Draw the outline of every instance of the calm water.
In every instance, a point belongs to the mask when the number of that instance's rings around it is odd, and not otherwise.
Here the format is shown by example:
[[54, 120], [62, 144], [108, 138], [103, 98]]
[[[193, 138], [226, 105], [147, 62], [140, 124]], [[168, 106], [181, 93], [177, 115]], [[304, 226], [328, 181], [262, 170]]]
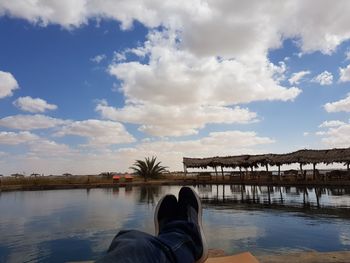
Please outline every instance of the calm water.
[[[180, 187], [174, 186], [162, 186], [160, 187], [141, 187], [108, 189], [41, 191], [0, 193], [0, 262], [58, 262], [96, 259], [107, 249], [113, 237], [120, 229], [133, 228], [153, 233], [153, 214], [156, 203], [164, 193], [177, 193]], [[328, 189], [270, 187], [230, 186], [200, 186], [195, 188], [203, 199], [204, 207], [204, 226], [210, 248], [222, 248], [229, 254], [248, 250], [256, 254], [275, 253], [286, 251], [316, 250], [321, 251], [350, 250], [350, 189]]]

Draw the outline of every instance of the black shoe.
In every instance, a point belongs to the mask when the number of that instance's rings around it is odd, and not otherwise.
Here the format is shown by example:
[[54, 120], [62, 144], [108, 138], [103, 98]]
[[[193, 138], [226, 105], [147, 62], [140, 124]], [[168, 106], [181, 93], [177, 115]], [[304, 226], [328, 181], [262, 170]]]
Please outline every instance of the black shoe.
[[162, 229], [165, 224], [171, 221], [176, 219], [178, 216], [178, 205], [176, 197], [173, 195], [165, 195], [158, 203], [155, 212], [154, 216], [155, 230], [155, 235], [157, 236]]
[[200, 238], [202, 245], [202, 253], [198, 257], [198, 259], [196, 259], [196, 263], [202, 263], [207, 259], [208, 255], [208, 249], [203, 229], [202, 224], [202, 205], [199, 197], [193, 189], [189, 187], [182, 187], [179, 193], [179, 202], [178, 200], [180, 214], [183, 219], [193, 223], [198, 226], [198, 230], [200, 234]]

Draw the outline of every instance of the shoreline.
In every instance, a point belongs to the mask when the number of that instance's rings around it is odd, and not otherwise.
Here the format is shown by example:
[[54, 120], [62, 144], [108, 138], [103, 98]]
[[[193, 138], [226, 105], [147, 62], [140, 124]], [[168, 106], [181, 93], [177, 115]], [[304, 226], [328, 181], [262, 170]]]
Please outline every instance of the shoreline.
[[248, 185], [257, 186], [280, 187], [342, 187], [346, 188], [350, 187], [350, 181], [330, 181], [326, 182], [320, 181], [298, 181], [294, 182], [272, 181], [241, 180], [230, 181], [226, 180], [217, 180], [203, 181], [190, 178], [184, 179], [166, 179], [150, 180], [146, 182], [142, 181], [111, 183], [80, 183], [50, 184], [27, 185], [27, 184], [0, 185], [0, 192], [21, 191], [55, 190], [76, 189], [112, 188], [122, 187], [143, 186], [177, 185]]
[[[273, 254], [254, 255], [252, 252], [252, 255], [261, 263], [293, 263], [297, 262], [310, 263], [348, 263], [350, 259], [350, 251], [343, 250], [345, 251], [336, 251], [326, 252], [312, 251], [288, 252]], [[236, 253], [238, 254], [228, 255], [221, 249], [209, 249], [209, 257], [211, 260], [211, 262], [215, 262], [215, 259], [220, 259], [220, 262], [227, 262], [223, 260], [227, 257], [238, 255], [245, 252]]]
[[344, 251], [324, 252], [313, 251], [309, 252], [301, 252], [297, 253], [295, 252], [283, 254], [275, 255], [271, 255], [255, 256], [259, 261], [261, 263], [293, 263], [297, 262], [310, 263], [348, 263], [350, 260], [350, 251]]

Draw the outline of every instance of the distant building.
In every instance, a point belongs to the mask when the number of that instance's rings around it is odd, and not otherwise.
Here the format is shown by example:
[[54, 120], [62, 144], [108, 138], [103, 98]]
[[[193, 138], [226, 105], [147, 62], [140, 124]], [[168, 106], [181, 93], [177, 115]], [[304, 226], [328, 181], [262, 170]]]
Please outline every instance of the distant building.
[[24, 177], [24, 175], [23, 174], [15, 173], [16, 174], [11, 174], [11, 177], [20, 178]]

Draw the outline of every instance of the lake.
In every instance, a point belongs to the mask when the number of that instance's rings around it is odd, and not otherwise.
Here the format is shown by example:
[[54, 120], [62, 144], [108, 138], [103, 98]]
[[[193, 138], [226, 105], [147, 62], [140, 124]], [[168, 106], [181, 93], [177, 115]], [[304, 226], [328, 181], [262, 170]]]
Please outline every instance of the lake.
[[[135, 186], [103, 189], [80, 189], [64, 190], [9, 192], [0, 193], [0, 262], [57, 262], [91, 260], [96, 259], [105, 252], [114, 236], [121, 229], [136, 229], [153, 233], [153, 215], [157, 201], [166, 193], [178, 193], [180, 186], [163, 186], [139, 187]], [[322, 188], [266, 187], [231, 185], [201, 185], [194, 187], [202, 199], [204, 208], [203, 224], [208, 242], [210, 248], [224, 249], [226, 253], [236, 253], [250, 250], [254, 255], [288, 252], [317, 250], [322, 251], [350, 250], [350, 188]]]

